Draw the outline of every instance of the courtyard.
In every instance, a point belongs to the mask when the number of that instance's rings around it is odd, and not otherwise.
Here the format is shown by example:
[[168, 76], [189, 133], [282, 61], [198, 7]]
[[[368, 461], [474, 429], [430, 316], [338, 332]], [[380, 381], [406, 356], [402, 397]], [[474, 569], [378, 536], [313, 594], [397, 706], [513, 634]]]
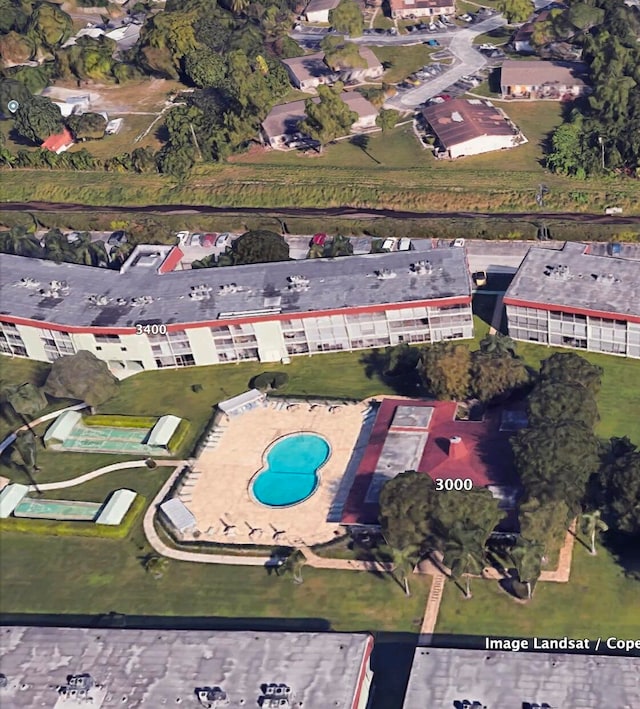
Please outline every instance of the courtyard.
[[[206, 540], [225, 543], [270, 543], [274, 541], [293, 545], [301, 543], [308, 545], [326, 542], [343, 533], [337, 522], [328, 522], [332, 508], [337, 503], [348, 477], [352, 458], [368, 407], [366, 403], [344, 403], [328, 405], [322, 403], [290, 402], [275, 399], [265, 408], [257, 408], [230, 419], [223, 426], [216, 448], [205, 449], [193, 466], [201, 474], [183, 499], [197, 520], [197, 528]], [[287, 506], [269, 506], [259, 503], [252, 492], [254, 480], [266, 466], [265, 453], [276, 441], [288, 435], [301, 432], [314, 434], [326, 440], [330, 449], [329, 456], [317, 472], [318, 482], [314, 492], [303, 501]]]

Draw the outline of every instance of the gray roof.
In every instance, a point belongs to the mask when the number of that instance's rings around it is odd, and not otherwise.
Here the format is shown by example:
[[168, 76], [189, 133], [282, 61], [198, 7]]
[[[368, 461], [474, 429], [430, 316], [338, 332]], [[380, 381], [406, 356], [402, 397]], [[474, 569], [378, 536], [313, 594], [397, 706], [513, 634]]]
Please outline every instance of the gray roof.
[[339, 4], [341, 0], [310, 0], [310, 1], [305, 9], [305, 12], [316, 12], [324, 10], [331, 10], [336, 8]]
[[465, 700], [478, 701], [489, 709], [506, 709], [546, 703], [556, 709], [601, 709], [605, 706], [620, 709], [640, 706], [640, 676], [637, 657], [618, 657], [522, 652], [418, 648], [415, 653], [403, 709], [437, 709], [453, 707]]
[[331, 75], [332, 71], [324, 61], [324, 52], [320, 51], [315, 53], [287, 59], [283, 59], [282, 63], [287, 66], [300, 82]]
[[196, 527], [196, 520], [193, 514], [179, 498], [174, 497], [160, 504], [160, 510], [173, 527], [180, 532], [185, 532]]
[[577, 62], [568, 62], [541, 60], [506, 60], [501, 66], [501, 86], [523, 85], [528, 86], [536, 86], [548, 84], [560, 84], [568, 86], [585, 86], [588, 76], [588, 68], [585, 64]]
[[[133, 328], [137, 323], [156, 322], [169, 325], [281, 313], [293, 316], [316, 311], [407, 302], [470, 295], [470, 282], [464, 249], [444, 248], [419, 253], [409, 252], [283, 262], [216, 268], [175, 271], [161, 275], [141, 268], [122, 274], [113, 270], [0, 254], [0, 321], [5, 316], [86, 328]], [[417, 275], [410, 270], [413, 263], [427, 257], [432, 267], [426, 275]], [[51, 281], [56, 281], [58, 298], [42, 295], [41, 290], [49, 291]], [[396, 274], [395, 278], [379, 279], [376, 274], [388, 269]], [[20, 281], [24, 278], [32, 279], [25, 284]]]
[[113, 492], [99, 514], [95, 521], [96, 524], [111, 525], [118, 525], [121, 523], [136, 497], [137, 493], [128, 489], [120, 489]]
[[640, 264], [634, 260], [617, 257], [592, 255], [585, 253], [586, 245], [568, 242], [561, 251], [541, 248], [530, 248], [505, 296], [505, 303], [509, 304], [510, 299], [521, 300], [542, 304], [563, 306], [629, 316], [640, 316]]
[[57, 686], [66, 686], [68, 676], [89, 673], [96, 684], [105, 686], [94, 690], [95, 698], [91, 705], [99, 709], [122, 707], [141, 709], [158, 709], [163, 706], [202, 707], [195, 695], [196, 688], [219, 687], [229, 697], [228, 709], [257, 707], [262, 685], [273, 683], [286, 684], [291, 688], [295, 704], [310, 709], [326, 707], [348, 709], [352, 706], [360, 671], [372, 638], [365, 634], [149, 630], [24, 627], [4, 627], [0, 644], [0, 670], [8, 679], [8, 686], [0, 689], [0, 704], [8, 709], [54, 707], [58, 698]]
[[253, 388], [238, 395], [218, 403], [218, 408], [226, 414], [231, 414], [239, 409], [242, 409], [247, 406], [264, 402], [266, 397], [265, 393], [257, 389]]
[[14, 483], [5, 486], [0, 493], [0, 518], [6, 518], [10, 516], [21, 501], [22, 501], [29, 491], [29, 487], [25, 485]]

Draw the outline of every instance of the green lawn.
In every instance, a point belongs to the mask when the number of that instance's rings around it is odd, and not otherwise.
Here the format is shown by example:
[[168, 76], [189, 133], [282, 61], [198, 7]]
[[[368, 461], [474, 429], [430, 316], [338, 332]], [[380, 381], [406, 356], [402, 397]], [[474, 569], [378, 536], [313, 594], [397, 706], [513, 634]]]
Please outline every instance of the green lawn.
[[389, 67], [385, 72], [383, 79], [389, 83], [395, 83], [401, 81], [414, 72], [421, 68], [426, 64], [431, 63], [430, 54], [437, 49], [421, 44], [409, 46], [394, 46], [372, 47], [372, 50], [382, 64]]
[[451, 582], [446, 584], [436, 631], [443, 634], [558, 637], [591, 638], [615, 636], [629, 638], [640, 637], [640, 613], [638, 608], [639, 582], [624, 576], [623, 571], [606, 550], [600, 548], [597, 557], [591, 557], [581, 544], [576, 543], [570, 583], [541, 582], [536, 587], [533, 600], [527, 604], [516, 603], [499, 588], [496, 582], [473, 580], [472, 587], [473, 598], [465, 601], [460, 590]]

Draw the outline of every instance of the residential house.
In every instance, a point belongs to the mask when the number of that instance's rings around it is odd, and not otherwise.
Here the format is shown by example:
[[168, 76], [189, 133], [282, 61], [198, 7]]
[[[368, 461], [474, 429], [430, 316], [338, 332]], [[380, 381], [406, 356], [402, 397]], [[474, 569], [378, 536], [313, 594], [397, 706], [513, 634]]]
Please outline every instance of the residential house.
[[[297, 147], [303, 142], [313, 144], [310, 139], [301, 133], [298, 128], [299, 123], [305, 118], [305, 101], [297, 101], [275, 106], [262, 123], [262, 138], [264, 143], [275, 149], [287, 149]], [[351, 110], [358, 114], [358, 119], [351, 128], [351, 132], [355, 133], [375, 128], [378, 110], [358, 92], [344, 92], [341, 97]], [[317, 98], [311, 99], [317, 103], [321, 99]]]
[[522, 61], [514, 60], [508, 60], [503, 63], [501, 70], [501, 92], [503, 98], [547, 99], [562, 100], [572, 99], [590, 92], [590, 88], [587, 83], [588, 73], [586, 65], [576, 62], [545, 61], [529, 60]]
[[504, 112], [488, 101], [477, 99], [455, 99], [447, 102], [430, 105], [423, 109], [422, 114], [437, 139], [437, 157], [455, 158], [479, 154], [496, 150], [512, 148], [527, 142], [525, 138]]
[[375, 54], [369, 47], [363, 45], [359, 47], [359, 54], [366, 63], [366, 67], [344, 67], [338, 66], [334, 67], [339, 74], [340, 80], [346, 82], [363, 82], [378, 79], [383, 75], [384, 69], [381, 63]]
[[307, 21], [313, 23], [329, 23], [329, 13], [339, 5], [340, 0], [310, 0], [304, 12], [304, 16]]
[[532, 38], [535, 30], [536, 24], [544, 22], [549, 19], [550, 11], [545, 9], [529, 21], [520, 26], [515, 33], [512, 40], [513, 46], [516, 52], [523, 54], [535, 54], [536, 51], [532, 43]]
[[329, 68], [325, 62], [323, 52], [318, 52], [313, 54], [281, 60], [290, 76], [292, 85], [304, 92], [312, 92], [321, 84], [329, 84], [337, 80], [338, 75]]
[[70, 131], [65, 127], [60, 134], [51, 134], [42, 144], [41, 148], [60, 154], [70, 148], [74, 143], [73, 137]]
[[391, 14], [392, 18], [397, 19], [426, 17], [437, 18], [441, 16], [454, 16], [456, 12], [455, 0], [389, 0]]

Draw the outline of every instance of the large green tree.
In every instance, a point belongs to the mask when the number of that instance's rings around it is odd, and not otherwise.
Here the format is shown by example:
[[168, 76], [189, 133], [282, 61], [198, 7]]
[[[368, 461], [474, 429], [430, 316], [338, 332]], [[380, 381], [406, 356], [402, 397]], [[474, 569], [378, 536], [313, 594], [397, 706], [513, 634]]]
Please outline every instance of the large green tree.
[[252, 230], [245, 233], [233, 241], [231, 245], [219, 259], [220, 265], [235, 265], [272, 262], [289, 260], [289, 246], [281, 235], [267, 230]]
[[509, 554], [517, 573], [519, 583], [524, 585], [527, 590], [527, 598], [532, 599], [532, 587], [538, 579], [541, 573], [541, 569], [542, 565], [541, 561], [544, 553], [544, 547], [541, 543], [529, 540], [522, 536], [518, 537], [516, 544], [511, 549]]
[[351, 126], [359, 119], [357, 113], [351, 110], [341, 98], [343, 86], [340, 81], [332, 87], [320, 85], [317, 90], [320, 101], [316, 103], [313, 99], [308, 99], [305, 103], [306, 118], [299, 125], [300, 131], [308, 135], [319, 143], [321, 151], [330, 141], [349, 134]]
[[498, 9], [502, 12], [509, 23], [522, 23], [526, 21], [533, 12], [533, 8], [530, 0], [499, 0], [498, 5]]
[[419, 369], [425, 388], [434, 396], [439, 399], [463, 399], [468, 395], [471, 382], [470, 374], [471, 356], [469, 349], [465, 344], [449, 342], [439, 342], [423, 348]]
[[61, 113], [59, 107], [46, 97], [34, 96], [27, 101], [21, 104], [15, 115], [15, 129], [18, 134], [35, 144], [41, 143], [50, 135], [59, 133], [63, 126]]
[[185, 74], [194, 85], [200, 88], [208, 88], [218, 86], [225, 81], [227, 73], [225, 60], [220, 54], [205, 47], [201, 47], [191, 52], [185, 56], [184, 67]]
[[480, 342], [480, 349], [471, 353], [471, 388], [475, 396], [484, 402], [488, 402], [522, 388], [529, 383], [530, 376], [524, 360], [515, 354], [515, 345], [496, 336], [488, 336]]
[[65, 42], [71, 36], [73, 23], [71, 17], [56, 4], [46, 2], [42, 2], [35, 5], [32, 11], [29, 26], [29, 34], [37, 39], [42, 46], [48, 49], [55, 49]]
[[526, 499], [533, 497], [543, 502], [562, 499], [572, 511], [577, 511], [585, 495], [588, 481], [591, 475], [597, 472], [599, 465], [599, 442], [590, 428], [582, 423], [563, 422], [559, 423], [549, 423], [519, 431], [512, 439], [512, 446], [516, 469], [525, 490]]
[[80, 141], [101, 139], [104, 135], [107, 122], [102, 114], [90, 112], [79, 115], [72, 115], [67, 120], [67, 127], [70, 129], [76, 140]]
[[358, 3], [354, 0], [341, 0], [338, 6], [329, 12], [329, 21], [337, 32], [354, 37], [362, 36], [364, 24], [362, 12]]
[[603, 371], [602, 367], [591, 363], [576, 353], [566, 352], [552, 355], [542, 361], [539, 375], [541, 380], [546, 380], [578, 384], [590, 391], [595, 397], [600, 390]]
[[60, 357], [54, 361], [44, 386], [44, 391], [51, 396], [61, 398], [70, 398], [86, 402], [90, 407], [95, 407], [105, 402], [114, 396], [117, 392], [119, 381], [110, 371], [105, 361], [99, 360], [92, 352], [81, 350], [75, 354]]
[[479, 544], [484, 547], [493, 532], [501, 520], [506, 516], [506, 512], [500, 508], [499, 502], [488, 489], [482, 487], [466, 491], [438, 491], [438, 503], [434, 515], [434, 533], [437, 547], [441, 549], [450, 535], [450, 530], [459, 522], [476, 531]]
[[563, 543], [570, 520], [570, 513], [568, 505], [562, 500], [547, 500], [543, 501], [530, 497], [525, 501], [520, 502], [518, 509], [518, 516], [521, 535], [525, 538], [533, 542], [539, 543], [543, 549], [543, 554], [550, 556], [555, 549], [559, 549]]
[[612, 530], [636, 539], [640, 540], [640, 453], [632, 447], [604, 464], [600, 472], [599, 480], [601, 491], [598, 501], [602, 508], [604, 518], [609, 524]]
[[535, 387], [527, 400], [528, 408], [529, 426], [535, 426], [542, 425], [546, 423], [581, 422], [592, 429], [599, 418], [598, 410], [595, 398], [588, 389], [578, 383], [558, 381], [551, 379], [542, 379]]

